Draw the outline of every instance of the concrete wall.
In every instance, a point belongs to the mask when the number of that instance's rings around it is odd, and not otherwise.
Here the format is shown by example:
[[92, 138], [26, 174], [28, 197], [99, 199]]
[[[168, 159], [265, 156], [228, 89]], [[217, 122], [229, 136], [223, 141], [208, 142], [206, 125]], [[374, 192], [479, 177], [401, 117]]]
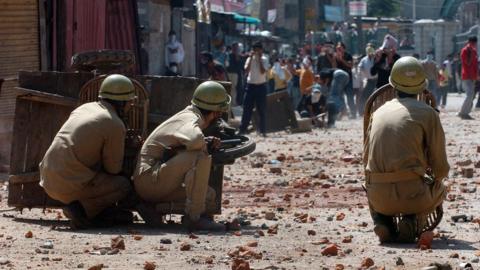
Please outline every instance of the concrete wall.
[[434, 49], [435, 53], [435, 59], [439, 64], [445, 59], [447, 55], [453, 52], [454, 48], [454, 43], [452, 39], [459, 30], [459, 23], [455, 21], [431, 20], [419, 20], [414, 23], [413, 27], [415, 35], [415, 52], [420, 54], [423, 59], [428, 51]]
[[[444, 0], [415, 0], [416, 4], [416, 19], [433, 19], [435, 20], [440, 18], [440, 11]], [[413, 4], [414, 0], [403, 0], [405, 1], [398, 1], [401, 2], [400, 9], [400, 16], [407, 18], [413, 18]]]
[[163, 75], [165, 72], [165, 44], [167, 40], [171, 24], [171, 8], [168, 1], [151, 0], [147, 1], [138, 1], [139, 15], [139, 21], [146, 27], [145, 36], [147, 36], [145, 43], [145, 48], [148, 54], [149, 61], [148, 66], [148, 74], [155, 75]]

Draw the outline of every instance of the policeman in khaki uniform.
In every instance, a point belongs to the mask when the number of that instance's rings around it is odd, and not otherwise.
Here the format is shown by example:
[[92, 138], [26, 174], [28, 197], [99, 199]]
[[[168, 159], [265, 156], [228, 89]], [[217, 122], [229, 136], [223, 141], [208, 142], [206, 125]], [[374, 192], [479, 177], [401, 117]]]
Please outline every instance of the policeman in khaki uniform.
[[[139, 155], [138, 161], [134, 175], [134, 185], [139, 198], [148, 203], [153, 203], [179, 201], [185, 201], [185, 214], [184, 221], [190, 230], [225, 230], [225, 225], [214, 222], [212, 218], [205, 215], [206, 204], [214, 204], [215, 198], [215, 191], [208, 186], [211, 164], [211, 157], [207, 150], [220, 147], [220, 139], [211, 137], [205, 138], [202, 130], [206, 129], [209, 125], [219, 119], [224, 112], [228, 111], [231, 99], [221, 84], [213, 81], [206, 81], [199, 85], [194, 92], [191, 104], [182, 111], [173, 116], [157, 127], [145, 141]], [[145, 215], [141, 212], [142, 216], [145, 220]]]
[[121, 175], [124, 156], [124, 148], [126, 128], [121, 118], [129, 106], [130, 101], [135, 98], [133, 84], [126, 76], [114, 74], [109, 76], [102, 82], [99, 92], [99, 101], [84, 104], [74, 110], [55, 137], [39, 166], [41, 179], [40, 184], [49, 196], [67, 205], [64, 209], [64, 214], [71, 219], [72, 228], [81, 229], [93, 226], [101, 226], [112, 225], [122, 221], [127, 222], [132, 220], [132, 214], [113, 207], [116, 203], [127, 195], [131, 189], [131, 185], [128, 179]]
[[[425, 224], [424, 215], [431, 212], [444, 201], [446, 193], [442, 180], [448, 176], [449, 166], [446, 155], [444, 132], [437, 111], [422, 101], [417, 101], [416, 96], [426, 88], [426, 78], [425, 73], [420, 62], [412, 57], [402, 57], [393, 66], [389, 81], [397, 93], [397, 98], [387, 102], [373, 113], [369, 124], [364, 154], [364, 164], [366, 164], [366, 187], [369, 204], [375, 226], [374, 231], [379, 238], [380, 242], [415, 242], [417, 223], [421, 228]], [[392, 217], [397, 214], [403, 214], [404, 218], [398, 223], [398, 230], [393, 228]]]

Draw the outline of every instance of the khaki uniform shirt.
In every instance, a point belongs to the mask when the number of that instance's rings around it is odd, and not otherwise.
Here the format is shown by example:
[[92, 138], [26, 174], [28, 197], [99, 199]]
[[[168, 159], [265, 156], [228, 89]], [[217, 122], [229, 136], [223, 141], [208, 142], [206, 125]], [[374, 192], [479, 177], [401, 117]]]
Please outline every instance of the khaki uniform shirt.
[[431, 168], [434, 175], [437, 180], [441, 180], [448, 176], [449, 166], [446, 155], [444, 132], [437, 112], [431, 107], [424, 103], [411, 98], [397, 98], [386, 103], [374, 112], [371, 118], [365, 149], [364, 158], [364, 162], [366, 162], [366, 171], [373, 173], [386, 173], [404, 171], [412, 171], [424, 174], [427, 167]]
[[165, 148], [174, 148], [182, 146], [185, 146], [187, 151], [197, 150], [206, 151], [206, 145], [202, 131], [200, 127], [204, 122], [200, 111], [196, 108], [192, 106], [187, 106], [184, 110], [173, 116], [156, 128], [145, 141], [141, 149], [138, 161], [134, 175], [134, 179], [152, 167], [163, 158]]
[[40, 185], [46, 189], [48, 193], [67, 194], [77, 192], [101, 171], [111, 174], [119, 174], [122, 170], [126, 128], [114, 109], [109, 103], [100, 101], [83, 104], [73, 111], [56, 136], [40, 164], [40, 170], [41, 178]]
[[[394, 99], [386, 103], [373, 113], [369, 127], [364, 155], [364, 161], [366, 165], [366, 187], [370, 208], [385, 215], [430, 213], [442, 202], [445, 195], [445, 189], [442, 179], [447, 177], [449, 169], [445, 149], [445, 137], [437, 112], [425, 103], [411, 98], [404, 98], [400, 99]], [[436, 180], [430, 184], [424, 181], [423, 176], [426, 172], [427, 168], [431, 168]]]

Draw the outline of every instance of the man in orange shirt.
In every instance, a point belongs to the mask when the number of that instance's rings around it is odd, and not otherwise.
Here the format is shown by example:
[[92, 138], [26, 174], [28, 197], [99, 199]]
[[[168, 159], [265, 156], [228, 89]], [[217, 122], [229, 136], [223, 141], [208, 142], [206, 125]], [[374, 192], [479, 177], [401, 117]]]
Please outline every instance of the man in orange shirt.
[[302, 63], [302, 67], [300, 71], [300, 91], [303, 96], [307, 95], [311, 92], [311, 87], [314, 83], [314, 76], [313, 72], [311, 68], [311, 61], [306, 57], [305, 57]]

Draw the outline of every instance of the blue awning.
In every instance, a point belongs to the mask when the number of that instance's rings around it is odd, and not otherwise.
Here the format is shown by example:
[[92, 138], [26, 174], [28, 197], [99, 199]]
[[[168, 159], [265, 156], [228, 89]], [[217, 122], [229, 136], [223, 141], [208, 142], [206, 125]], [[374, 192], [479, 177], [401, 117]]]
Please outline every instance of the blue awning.
[[235, 21], [239, 22], [240, 23], [254, 24], [257, 25], [261, 23], [261, 20], [257, 18], [254, 17], [244, 16], [237, 13], [233, 13]]

